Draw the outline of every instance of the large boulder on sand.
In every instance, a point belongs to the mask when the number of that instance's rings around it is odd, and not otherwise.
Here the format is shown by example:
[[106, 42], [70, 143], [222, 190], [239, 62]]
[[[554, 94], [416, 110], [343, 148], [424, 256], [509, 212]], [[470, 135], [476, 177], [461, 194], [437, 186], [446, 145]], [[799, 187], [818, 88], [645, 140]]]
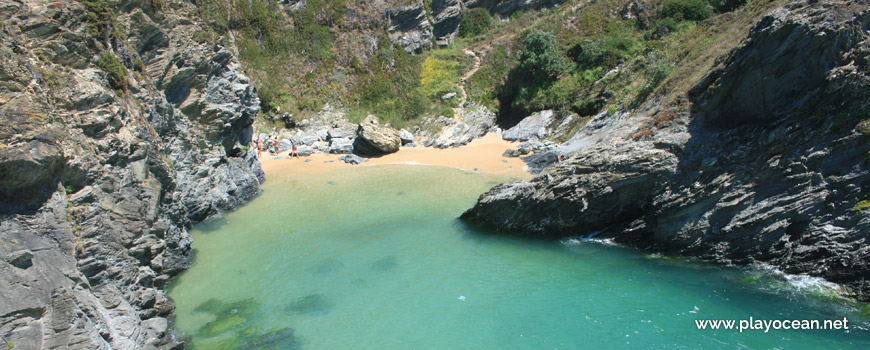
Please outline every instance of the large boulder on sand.
[[373, 116], [368, 116], [359, 126], [357, 130], [357, 138], [354, 144], [354, 148], [357, 153], [365, 155], [379, 155], [391, 153], [398, 151], [401, 144], [401, 139], [398, 131], [390, 127], [379, 125], [377, 118]]

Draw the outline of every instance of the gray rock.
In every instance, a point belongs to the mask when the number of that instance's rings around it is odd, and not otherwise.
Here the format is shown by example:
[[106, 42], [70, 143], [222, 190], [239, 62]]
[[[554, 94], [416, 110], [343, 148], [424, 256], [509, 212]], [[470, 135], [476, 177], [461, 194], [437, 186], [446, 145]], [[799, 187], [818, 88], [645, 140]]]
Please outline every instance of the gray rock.
[[315, 142], [321, 141], [319, 137], [315, 135], [304, 135], [306, 136], [302, 136], [299, 140], [300, 143], [308, 146], [312, 146]]
[[18, 268], [25, 269], [32, 266], [32, 261], [33, 255], [31, 251], [27, 250], [17, 250], [19, 251], [12, 252], [7, 259], [10, 264]]
[[378, 125], [376, 118], [366, 118], [359, 126], [357, 132], [357, 137], [354, 146], [356, 152], [365, 155], [378, 155], [392, 153], [398, 151], [401, 144], [401, 139], [398, 131], [390, 127]]
[[278, 151], [279, 153], [287, 151], [291, 149], [293, 144], [292, 140], [282, 139], [279, 142], [278, 147]]
[[340, 157], [339, 160], [343, 161], [348, 164], [357, 165], [367, 161], [367, 159], [358, 156], [353, 154], [349, 154]]
[[[244, 151], [254, 134], [252, 123], [261, 106], [255, 89], [232, 54], [233, 50], [220, 44], [191, 41], [195, 26], [189, 10], [166, 5], [156, 16], [147, 4], [109, 3], [120, 31], [114, 40], [130, 45], [103, 45], [102, 51], [115, 54], [127, 68], [140, 58], [144, 65], [129, 73], [124, 94], [116, 93], [94, 61], [93, 39], [82, 26], [85, 9], [81, 4], [72, 4], [69, 11], [33, 11], [33, 1], [26, 1], [3, 7], [3, 16], [22, 22], [24, 30], [4, 33], [3, 45], [34, 48], [17, 53], [2, 63], [3, 88], [0, 95], [3, 124], [0, 134], [0, 226], [0, 290], [0, 336], [16, 349], [175, 349], [183, 347], [167, 329], [166, 318], [174, 309], [163, 289], [166, 281], [187, 267], [192, 246], [188, 229], [206, 218], [234, 209], [256, 196], [265, 177], [254, 152]], [[41, 72], [53, 72], [63, 77], [56, 88], [47, 89]], [[49, 24], [32, 27], [28, 22]]]
[[537, 112], [528, 117], [525, 118], [513, 127], [503, 132], [502, 136], [504, 140], [515, 141], [541, 140], [551, 135], [552, 131], [549, 126], [553, 119], [553, 110], [544, 110], [546, 111]]
[[508, 149], [503, 152], [502, 157], [519, 157], [521, 154], [519, 150], [515, 149]]
[[330, 143], [328, 152], [334, 154], [349, 154], [353, 152], [354, 148], [353, 142], [347, 138], [335, 138], [330, 140]]
[[455, 98], [457, 95], [458, 94], [454, 92], [450, 92], [446, 94], [440, 97], [440, 98], [442, 101], [446, 101]]
[[462, 14], [462, 4], [460, 0], [432, 0], [430, 5], [434, 36], [439, 39], [444, 38], [452, 38], [456, 33], [458, 29]]
[[414, 141], [414, 136], [408, 131], [402, 128], [399, 132], [399, 136], [402, 144], [405, 145], [409, 143], [413, 143]]
[[428, 147], [442, 148], [457, 147], [470, 143], [473, 140], [483, 136], [492, 131], [497, 130], [495, 123], [495, 115], [484, 107], [480, 106], [471, 106], [465, 109], [462, 122], [456, 122], [455, 120], [442, 117], [435, 120], [431, 120], [428, 122], [444, 125], [438, 134], [429, 139], [424, 146]]
[[312, 144], [311, 147], [312, 148], [318, 151], [323, 152], [329, 152], [330, 146], [329, 142], [321, 141], [317, 141]]
[[388, 29], [389, 37], [392, 42], [401, 46], [409, 53], [419, 53], [432, 47], [432, 30], [427, 17], [425, 8], [422, 0], [416, 0], [405, 6], [388, 10], [388, 16], [391, 22]]

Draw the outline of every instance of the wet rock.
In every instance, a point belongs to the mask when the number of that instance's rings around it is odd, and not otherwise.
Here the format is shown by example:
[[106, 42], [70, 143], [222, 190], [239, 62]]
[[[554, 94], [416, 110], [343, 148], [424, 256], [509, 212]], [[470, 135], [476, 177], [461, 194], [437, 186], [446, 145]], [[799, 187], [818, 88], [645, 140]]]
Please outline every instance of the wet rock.
[[348, 164], [357, 165], [367, 161], [367, 159], [358, 156], [353, 154], [347, 154], [349, 155], [342, 156], [338, 159]]

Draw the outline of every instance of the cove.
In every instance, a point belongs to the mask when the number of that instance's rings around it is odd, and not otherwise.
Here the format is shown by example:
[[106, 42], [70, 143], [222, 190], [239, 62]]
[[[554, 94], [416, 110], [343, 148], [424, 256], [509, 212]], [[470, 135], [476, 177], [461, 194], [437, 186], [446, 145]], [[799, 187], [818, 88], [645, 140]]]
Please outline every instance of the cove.
[[[261, 196], [233, 213], [200, 225], [193, 231], [195, 255], [191, 268], [172, 280], [168, 293], [177, 306], [174, 327], [193, 349], [564, 349], [593, 348], [870, 348], [867, 309], [833, 297], [827, 285], [808, 278], [795, 278], [760, 270], [726, 268], [653, 255], [603, 242], [574, 240], [536, 241], [498, 235], [472, 227], [456, 219], [482, 192], [511, 178], [431, 166], [384, 165], [335, 170], [313, 174], [271, 174]], [[710, 319], [820, 320], [848, 318], [850, 330], [697, 330], [695, 320]]]

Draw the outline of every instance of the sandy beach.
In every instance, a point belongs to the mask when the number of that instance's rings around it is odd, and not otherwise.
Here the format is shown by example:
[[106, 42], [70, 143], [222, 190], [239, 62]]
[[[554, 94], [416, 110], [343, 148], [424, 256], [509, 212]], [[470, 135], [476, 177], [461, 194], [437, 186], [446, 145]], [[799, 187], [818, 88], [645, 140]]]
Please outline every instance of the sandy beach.
[[451, 167], [465, 170], [507, 175], [525, 179], [532, 178], [531, 174], [524, 170], [525, 163], [518, 158], [502, 157], [502, 153], [507, 149], [516, 147], [513, 143], [503, 140], [497, 133], [491, 133], [481, 138], [477, 139], [466, 145], [458, 148], [438, 149], [420, 146], [408, 148], [402, 147], [398, 152], [375, 158], [370, 158], [367, 162], [357, 165], [350, 165], [338, 159], [342, 155], [316, 153], [308, 157], [289, 159], [286, 152], [281, 153], [282, 159], [274, 159], [280, 155], [271, 155], [265, 152], [261, 156], [260, 160], [264, 171], [267, 175], [275, 173], [312, 173], [352, 167], [371, 166], [392, 164], [429, 165]]

